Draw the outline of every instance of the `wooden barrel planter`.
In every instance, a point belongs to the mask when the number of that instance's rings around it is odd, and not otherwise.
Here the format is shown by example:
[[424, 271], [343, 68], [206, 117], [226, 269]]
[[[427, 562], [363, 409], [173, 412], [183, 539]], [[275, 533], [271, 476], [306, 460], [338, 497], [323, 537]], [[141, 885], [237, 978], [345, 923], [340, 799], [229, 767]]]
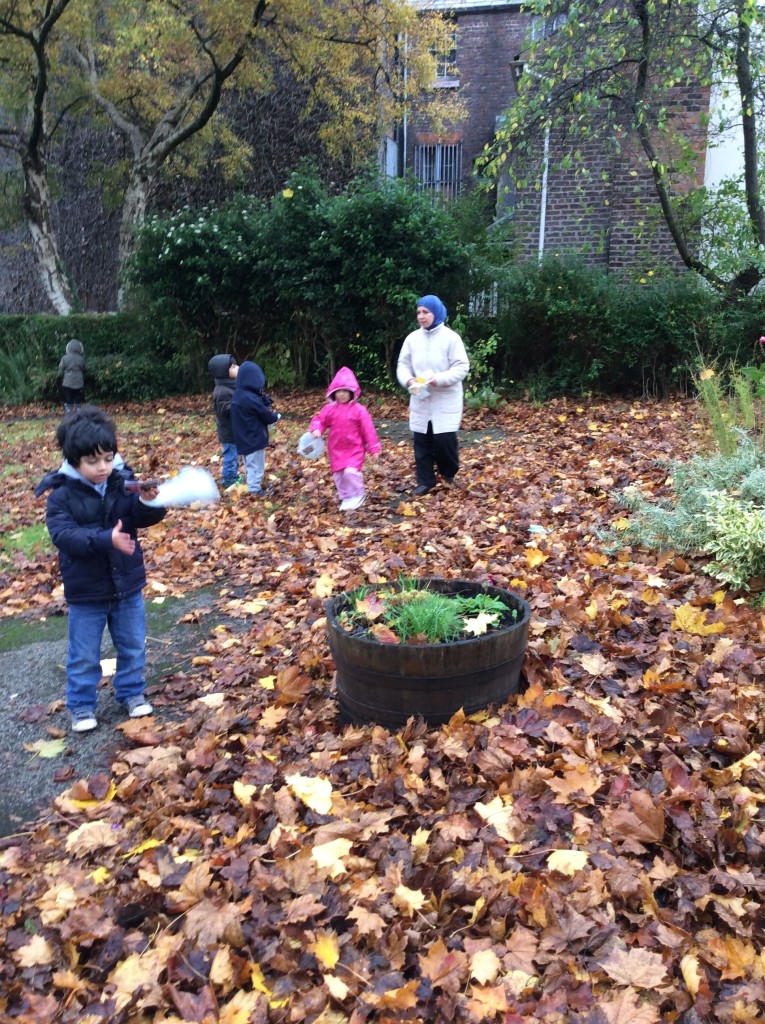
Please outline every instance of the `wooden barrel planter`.
[[529, 604], [511, 592], [494, 586], [461, 580], [423, 579], [421, 585], [437, 592], [471, 597], [483, 593], [499, 599], [517, 613], [517, 621], [479, 636], [445, 643], [419, 645], [382, 643], [365, 635], [354, 635], [344, 630], [337, 617], [350, 603], [348, 592], [326, 602], [329, 641], [336, 668], [336, 683], [341, 719], [356, 724], [374, 722], [393, 728], [402, 727], [411, 716], [421, 716], [431, 725], [446, 723], [461, 708], [468, 716], [519, 691], [521, 667], [527, 644], [530, 613]]

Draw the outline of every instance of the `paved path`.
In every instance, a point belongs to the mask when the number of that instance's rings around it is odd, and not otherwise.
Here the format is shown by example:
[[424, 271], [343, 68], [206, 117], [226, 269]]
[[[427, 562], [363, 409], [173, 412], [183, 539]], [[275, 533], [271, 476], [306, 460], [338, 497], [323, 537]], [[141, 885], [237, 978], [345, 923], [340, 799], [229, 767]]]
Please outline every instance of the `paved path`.
[[[0, 838], [22, 830], [24, 825], [49, 809], [53, 799], [75, 781], [103, 771], [108, 773], [115, 751], [124, 744], [114, 728], [126, 715], [113, 699], [110, 685], [99, 691], [98, 715], [99, 727], [91, 733], [76, 735], [70, 732], [69, 716], [64, 706], [66, 639], [66, 616], [56, 616], [44, 621], [0, 620], [0, 691], [4, 712], [0, 717]], [[195, 623], [178, 623], [178, 619], [191, 609], [209, 606], [211, 595], [198, 592], [178, 601], [169, 599], [160, 606], [147, 603], [147, 645], [149, 692], [153, 684], [187, 663], [190, 657], [200, 652], [211, 625], [221, 622], [219, 613]], [[42, 758], [24, 747], [59, 736], [65, 740], [65, 751], [56, 757]], [[113, 657], [110, 640], [106, 634], [102, 656]], [[160, 705], [155, 709], [159, 715], [172, 714], [174, 710]]]

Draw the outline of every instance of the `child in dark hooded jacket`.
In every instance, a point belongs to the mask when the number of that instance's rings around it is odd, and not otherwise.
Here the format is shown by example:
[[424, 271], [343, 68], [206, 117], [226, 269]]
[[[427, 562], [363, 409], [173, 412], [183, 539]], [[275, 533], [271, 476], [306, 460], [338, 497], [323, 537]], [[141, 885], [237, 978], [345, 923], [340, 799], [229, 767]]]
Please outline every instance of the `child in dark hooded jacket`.
[[311, 420], [309, 428], [314, 437], [320, 437], [325, 431], [329, 431], [327, 444], [330, 466], [341, 503], [341, 510], [350, 511], [359, 507], [364, 500], [365, 488], [362, 466], [367, 453], [375, 460], [381, 449], [371, 416], [366, 408], [358, 402], [361, 390], [354, 373], [348, 367], [341, 367], [327, 389], [327, 404]]
[[222, 450], [222, 473], [221, 482], [224, 489], [238, 483], [238, 455], [231, 423], [231, 406], [239, 367], [231, 354], [216, 354], [209, 360], [208, 369], [215, 381], [212, 396], [212, 401], [216, 419], [216, 431]]
[[265, 392], [266, 379], [262, 370], [255, 362], [245, 361], [239, 367], [231, 408], [231, 424], [238, 453], [244, 457], [246, 480], [249, 494], [264, 495], [263, 479], [265, 474], [265, 453], [269, 440], [268, 426], [277, 422], [282, 417], [272, 409], [272, 400]]

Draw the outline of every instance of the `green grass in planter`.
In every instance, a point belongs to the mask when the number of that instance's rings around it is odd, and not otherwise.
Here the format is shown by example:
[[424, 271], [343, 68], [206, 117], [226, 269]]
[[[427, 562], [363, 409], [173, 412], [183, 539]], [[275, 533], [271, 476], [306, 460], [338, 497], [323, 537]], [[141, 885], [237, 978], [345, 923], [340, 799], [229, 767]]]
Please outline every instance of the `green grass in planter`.
[[449, 642], [458, 638], [463, 633], [463, 620], [459, 602], [448, 596], [426, 590], [405, 590], [396, 595], [396, 599], [390, 601], [385, 621], [403, 643], [414, 637], [424, 636], [429, 643]]
[[[338, 620], [346, 629], [367, 628], [372, 636], [379, 625], [387, 627], [401, 643], [413, 642], [445, 643], [464, 638], [466, 634], [481, 635], [491, 626], [498, 625], [502, 619], [517, 621], [518, 612], [499, 599], [484, 593], [469, 597], [453, 593], [442, 593], [418, 586], [418, 580], [402, 577], [398, 589], [376, 591], [367, 586], [350, 593], [346, 607], [338, 613]], [[476, 618], [482, 620], [477, 631], [469, 628]]]

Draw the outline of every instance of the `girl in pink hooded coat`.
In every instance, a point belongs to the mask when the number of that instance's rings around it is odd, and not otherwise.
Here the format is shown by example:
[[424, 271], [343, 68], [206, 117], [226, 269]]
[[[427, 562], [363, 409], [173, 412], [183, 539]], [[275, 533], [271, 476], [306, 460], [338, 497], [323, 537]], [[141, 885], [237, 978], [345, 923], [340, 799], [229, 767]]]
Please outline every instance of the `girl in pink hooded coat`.
[[365, 489], [362, 469], [366, 453], [375, 460], [381, 448], [369, 411], [357, 401], [361, 390], [354, 373], [348, 367], [341, 367], [327, 389], [328, 402], [319, 413], [312, 418], [309, 429], [313, 437], [320, 437], [328, 430], [327, 444], [330, 466], [341, 503], [341, 510], [348, 511], [358, 508], [364, 500]]

